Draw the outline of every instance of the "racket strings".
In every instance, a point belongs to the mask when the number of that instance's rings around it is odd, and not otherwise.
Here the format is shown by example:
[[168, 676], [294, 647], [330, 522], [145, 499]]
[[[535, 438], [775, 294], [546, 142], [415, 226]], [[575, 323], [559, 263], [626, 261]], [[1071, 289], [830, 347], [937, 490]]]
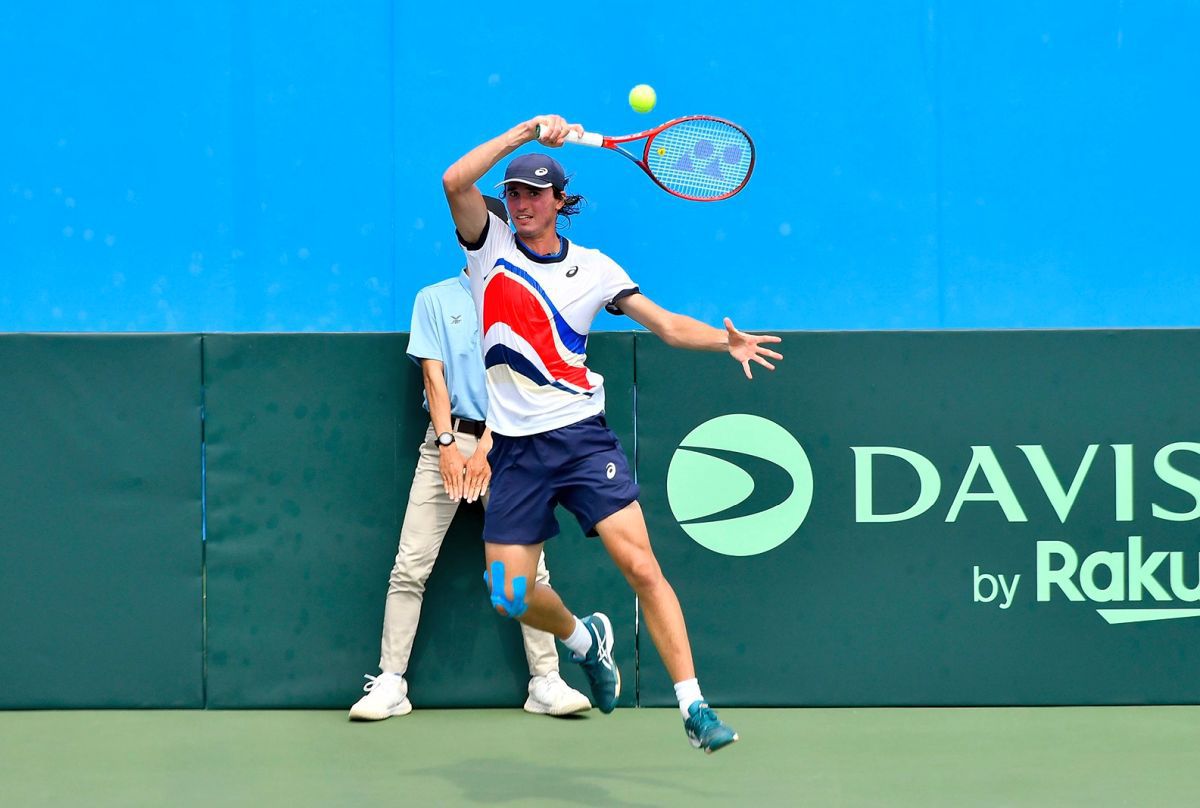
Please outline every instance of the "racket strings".
[[725, 122], [693, 118], [673, 125], [654, 136], [648, 144], [646, 164], [650, 172], [664, 187], [683, 196], [701, 199], [711, 199], [729, 195], [739, 189], [747, 180], [753, 164], [753, 144], [741, 130]]

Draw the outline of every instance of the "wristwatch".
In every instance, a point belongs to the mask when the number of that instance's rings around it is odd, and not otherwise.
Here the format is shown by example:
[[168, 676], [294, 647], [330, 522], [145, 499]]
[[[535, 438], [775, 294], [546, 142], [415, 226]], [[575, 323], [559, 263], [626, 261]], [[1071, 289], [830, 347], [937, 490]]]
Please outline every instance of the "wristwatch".
[[435, 439], [434, 444], [440, 448], [449, 446], [455, 442], [455, 437], [452, 432], [446, 431], [448, 432], [443, 432], [437, 435]]

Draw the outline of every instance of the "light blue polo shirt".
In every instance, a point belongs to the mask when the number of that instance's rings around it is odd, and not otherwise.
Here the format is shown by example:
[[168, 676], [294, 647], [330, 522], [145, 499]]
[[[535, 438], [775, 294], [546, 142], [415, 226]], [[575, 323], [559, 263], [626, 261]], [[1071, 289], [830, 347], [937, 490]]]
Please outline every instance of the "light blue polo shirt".
[[[487, 409], [486, 381], [479, 339], [478, 315], [470, 292], [468, 275], [464, 270], [456, 277], [425, 287], [418, 292], [414, 302], [407, 354], [419, 365], [421, 359], [432, 359], [443, 362], [453, 416], [479, 421], [485, 421]], [[428, 410], [428, 398], [423, 394], [424, 406]]]

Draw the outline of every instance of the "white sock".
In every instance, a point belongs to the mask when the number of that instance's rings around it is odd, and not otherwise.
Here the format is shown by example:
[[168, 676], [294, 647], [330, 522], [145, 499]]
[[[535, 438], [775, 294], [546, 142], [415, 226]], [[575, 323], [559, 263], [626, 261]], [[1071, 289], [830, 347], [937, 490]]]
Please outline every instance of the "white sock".
[[585, 656], [590, 649], [593, 643], [593, 638], [591, 633], [584, 625], [578, 617], [574, 617], [575, 623], [574, 629], [570, 636], [563, 640], [564, 645], [576, 655], [581, 658]]
[[696, 701], [703, 701], [703, 697], [698, 682], [697, 677], [674, 683], [674, 688], [681, 713], [685, 719], [689, 717], [688, 707]]

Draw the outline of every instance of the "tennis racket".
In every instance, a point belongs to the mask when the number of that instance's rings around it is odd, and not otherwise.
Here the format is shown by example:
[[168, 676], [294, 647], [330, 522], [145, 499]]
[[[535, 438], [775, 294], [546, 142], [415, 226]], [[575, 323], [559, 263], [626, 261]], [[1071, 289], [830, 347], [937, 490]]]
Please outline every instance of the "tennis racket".
[[[711, 116], [694, 115], [675, 119], [643, 132], [615, 137], [589, 132], [569, 134], [566, 142], [612, 150], [632, 160], [662, 189], [673, 195], [687, 200], [711, 202], [729, 198], [743, 189], [751, 176], [755, 162], [755, 147], [747, 131], [729, 121]], [[623, 145], [646, 139], [640, 157]]]

